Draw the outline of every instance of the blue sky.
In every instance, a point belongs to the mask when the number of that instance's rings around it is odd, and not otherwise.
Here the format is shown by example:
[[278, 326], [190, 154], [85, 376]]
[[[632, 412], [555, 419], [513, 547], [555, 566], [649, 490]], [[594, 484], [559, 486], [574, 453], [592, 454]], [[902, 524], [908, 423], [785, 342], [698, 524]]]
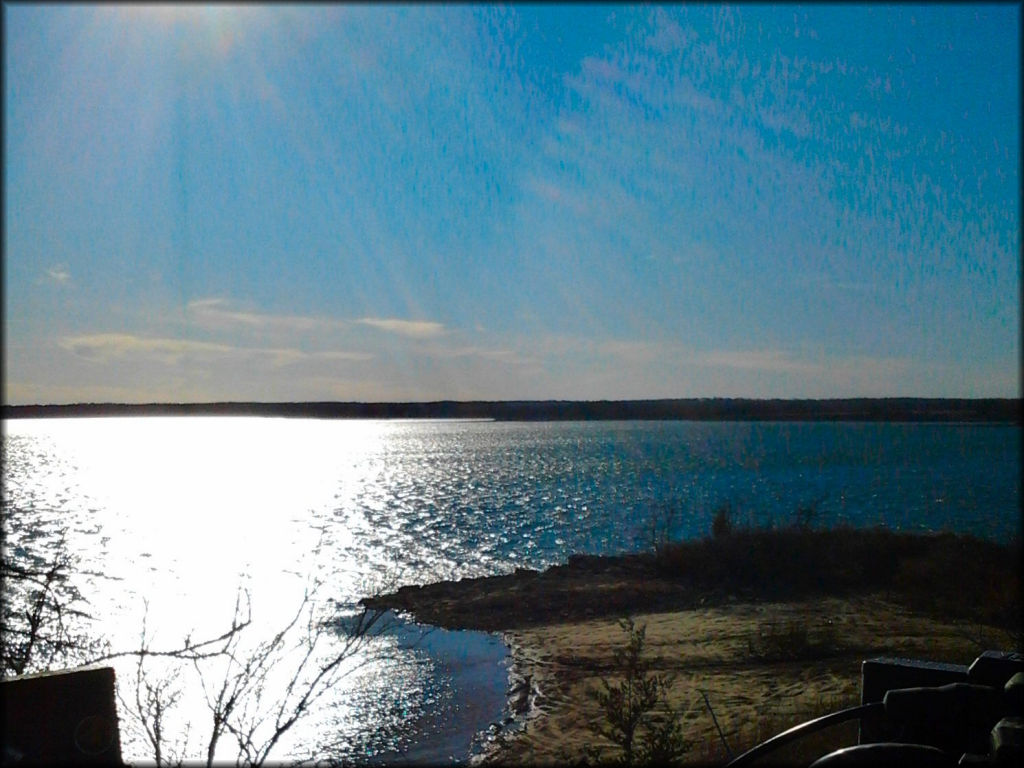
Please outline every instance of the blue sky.
[[1020, 396], [1020, 11], [1015, 5], [539, 6], [43, 6], [8, 4], [4, 6], [4, 397], [10, 403], [260, 400], [609, 399], [660, 397]]

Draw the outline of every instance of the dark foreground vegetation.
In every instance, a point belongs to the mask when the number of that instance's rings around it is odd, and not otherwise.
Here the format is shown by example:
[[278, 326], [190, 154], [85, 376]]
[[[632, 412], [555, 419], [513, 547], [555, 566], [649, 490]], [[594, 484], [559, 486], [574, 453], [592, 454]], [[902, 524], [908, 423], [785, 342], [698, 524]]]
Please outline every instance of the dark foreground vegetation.
[[3, 419], [57, 417], [203, 415], [216, 416], [263, 416], [309, 418], [385, 419], [396, 418], [470, 418], [509, 421], [600, 420], [823, 421], [897, 421], [1021, 423], [1021, 399], [877, 398], [821, 399], [767, 399], [699, 398], [689, 399], [570, 401], [531, 401], [339, 402], [252, 403], [248, 402], [119, 404], [115, 403], [85, 403], [62, 405], [3, 405]]
[[962, 619], [1009, 628], [1020, 624], [1020, 542], [1003, 545], [966, 535], [949, 533], [929, 534], [898, 533], [882, 527], [859, 529], [844, 527], [822, 530], [794, 526], [775, 529], [742, 529], [698, 541], [671, 543], [659, 549], [653, 565], [657, 572], [703, 591], [758, 600], [777, 600], [880, 592], [909, 607], [948, 618]]
[[371, 607], [399, 609], [413, 614], [418, 620], [439, 626], [497, 631], [561, 622], [711, 606], [740, 601], [784, 601], [880, 593], [892, 602], [947, 620], [972, 622], [1002, 628], [1021, 641], [1020, 540], [1005, 545], [957, 533], [911, 534], [880, 528], [861, 529], [846, 527], [821, 530], [798, 524], [782, 528], [736, 529], [722, 522], [722, 511], [714, 534], [702, 539], [661, 544], [655, 552], [614, 556], [579, 556], [543, 572], [519, 568], [514, 574], [404, 587], [394, 593], [364, 601]]

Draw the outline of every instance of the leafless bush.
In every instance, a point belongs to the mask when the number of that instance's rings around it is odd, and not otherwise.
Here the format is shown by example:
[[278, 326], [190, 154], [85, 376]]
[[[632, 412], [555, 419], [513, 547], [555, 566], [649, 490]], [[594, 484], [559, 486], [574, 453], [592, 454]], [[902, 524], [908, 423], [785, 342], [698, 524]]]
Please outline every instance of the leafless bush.
[[95, 650], [95, 644], [73, 629], [73, 619], [88, 618], [88, 614], [76, 607], [82, 600], [69, 581], [72, 561], [65, 544], [65, 532], [61, 531], [50, 561], [35, 568], [12, 563], [4, 546], [0, 560], [3, 594], [3, 632], [0, 636], [0, 672], [4, 678], [39, 671], [70, 662], [83, 654]]
[[12, 564], [4, 551], [2, 570], [4, 581], [4, 630], [1, 647], [4, 678], [32, 671], [57, 670], [69, 664], [96, 664], [130, 656], [136, 659], [133, 681], [119, 681], [118, 697], [124, 723], [138, 733], [150, 750], [157, 766], [176, 765], [196, 760], [189, 752], [189, 737], [201, 724], [187, 719], [181, 732], [170, 733], [170, 713], [180, 708], [190, 672], [205, 701], [210, 720], [200, 760], [212, 766], [220, 743], [230, 740], [238, 765], [257, 766], [264, 764], [280, 741], [326, 692], [352, 669], [348, 663], [372, 634], [381, 629], [384, 611], [364, 609], [351, 616], [338, 618], [336, 602], [325, 616], [316, 598], [323, 584], [317, 580], [308, 588], [290, 621], [271, 637], [246, 644], [252, 623], [250, 594], [239, 590], [229, 628], [217, 636], [197, 641], [188, 634], [177, 648], [153, 649], [147, 626], [148, 602], [138, 648], [95, 655], [98, 643], [72, 633], [67, 617], [87, 615], [71, 606], [80, 599], [67, 580], [72, 564], [62, 538], [49, 563], [35, 569]]
[[[199, 756], [193, 751], [188, 762], [200, 761], [209, 767], [219, 760], [218, 753], [224, 743], [238, 765], [263, 766], [286, 734], [300, 721], [320, 698], [354, 668], [349, 663], [368, 638], [381, 628], [382, 611], [364, 610], [343, 622], [318, 615], [317, 585], [307, 591], [292, 618], [271, 637], [248, 644], [245, 630], [251, 625], [251, 607], [248, 593], [239, 592], [231, 627], [225, 634], [199, 645], [186, 638], [181, 653], [161, 653], [150, 650], [144, 633], [138, 657], [133, 699], [122, 696], [121, 702], [144, 733], [158, 765], [181, 763], [184, 747], [167, 748], [166, 718], [181, 696], [182, 680], [191, 679], [202, 693], [208, 717]], [[155, 672], [146, 661], [161, 656], [175, 660], [170, 670]], [[184, 725], [193, 732], [203, 724], [193, 720]]]

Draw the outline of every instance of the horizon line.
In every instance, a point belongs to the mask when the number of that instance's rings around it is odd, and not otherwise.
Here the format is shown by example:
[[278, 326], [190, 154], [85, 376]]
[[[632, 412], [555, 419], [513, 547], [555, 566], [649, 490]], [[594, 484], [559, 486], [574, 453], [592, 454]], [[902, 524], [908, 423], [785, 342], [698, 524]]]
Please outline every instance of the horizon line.
[[780, 398], [735, 398], [718, 397], [611, 400], [506, 400], [361, 401], [220, 401], [197, 403], [87, 403], [19, 405], [3, 404], [2, 419], [65, 416], [105, 416], [128, 415], [155, 416], [193, 415], [264, 416], [337, 419], [486, 418], [504, 421], [620, 420], [865, 421], [1021, 422], [1021, 398], [932, 398], [916, 397]]

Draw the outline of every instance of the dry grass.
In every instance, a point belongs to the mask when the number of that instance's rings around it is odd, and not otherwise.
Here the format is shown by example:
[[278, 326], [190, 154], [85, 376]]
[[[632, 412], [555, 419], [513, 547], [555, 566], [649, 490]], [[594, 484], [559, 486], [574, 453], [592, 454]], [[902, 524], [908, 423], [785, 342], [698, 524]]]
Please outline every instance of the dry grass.
[[[751, 530], [719, 523], [719, 534], [702, 540], [663, 544], [636, 573], [639, 580], [645, 572], [704, 595], [699, 608], [667, 611], [636, 604], [635, 621], [646, 624], [651, 669], [673, 675], [669, 703], [680, 712], [686, 738], [692, 744], [683, 764], [723, 764], [729, 756], [702, 696], [705, 691], [734, 756], [795, 725], [859, 703], [860, 661], [877, 656], [896, 656], [968, 664], [983, 650], [1021, 648], [1019, 542], [1006, 546], [955, 534], [909, 535], [878, 528], [813, 530], [809, 526]], [[539, 716], [493, 756], [500, 762], [567, 764], [587, 756], [615, 757], [604, 744], [594, 743], [592, 725], [601, 715], [587, 699], [586, 690], [603, 678], [615, 678], [613, 651], [622, 638], [612, 618], [539, 625], [510, 633], [515, 663], [531, 674], [542, 692]], [[773, 755], [773, 760], [804, 765], [834, 749], [856, 743], [857, 725], [855, 721], [824, 730]]]
[[[800, 701], [783, 703], [777, 702], [769, 703], [758, 713], [759, 718], [755, 724], [732, 734], [729, 744], [733, 758], [766, 740], [797, 725], [859, 704], [859, 696], [855, 694], [837, 695], [819, 695], [804, 697]], [[797, 765], [810, 763], [828, 752], [857, 743], [859, 724], [855, 720], [821, 730], [782, 748], [772, 755], [772, 762]], [[704, 741], [689, 757], [689, 761], [705, 764], [722, 764], [730, 760], [730, 754], [720, 740]]]
[[761, 623], [748, 639], [748, 653], [751, 658], [764, 662], [812, 660], [835, 654], [840, 648], [840, 641], [835, 626], [831, 620], [822, 620], [813, 625], [805, 618], [779, 620], [773, 619]]
[[[671, 675], [669, 702], [681, 715], [685, 736], [691, 745], [683, 764], [724, 763], [728, 757], [703, 698], [705, 692], [734, 755], [798, 723], [853, 705], [859, 700], [861, 660], [878, 656], [895, 656], [968, 664], [983, 650], [1004, 648], [999, 642], [979, 645], [954, 623], [939, 621], [875, 595], [775, 603], [747, 603], [663, 613], [645, 613], [634, 616], [635, 623], [647, 625], [645, 656], [654, 672]], [[605, 759], [614, 759], [616, 750], [594, 737], [592, 727], [603, 715], [586, 691], [599, 685], [602, 678], [615, 680], [614, 650], [622, 645], [622, 632], [615, 620], [602, 619], [529, 628], [507, 633], [515, 667], [537, 685], [539, 709], [523, 733], [509, 733], [505, 746], [492, 756], [500, 763], [534, 764], [573, 764], [596, 748]], [[841, 641], [834, 653], [814, 659], [763, 661], [750, 657], [749, 643], [767, 624], [781, 627], [807, 625], [812, 644], [817, 628], [830, 618]], [[856, 725], [843, 725], [822, 732], [795, 745], [813, 758], [856, 741]], [[997, 629], [986, 627], [990, 639], [996, 637]], [[789, 753], [779, 752], [777, 758], [789, 762]]]
[[881, 592], [895, 602], [944, 619], [1002, 627], [1011, 632], [1020, 632], [1020, 541], [1005, 546], [966, 535], [948, 533], [921, 535], [899, 533], [883, 528], [857, 529], [846, 527], [823, 530], [795, 526], [772, 529], [739, 528], [718, 536], [663, 545], [654, 558], [658, 573], [718, 595], [734, 595], [748, 600], [784, 600]]

